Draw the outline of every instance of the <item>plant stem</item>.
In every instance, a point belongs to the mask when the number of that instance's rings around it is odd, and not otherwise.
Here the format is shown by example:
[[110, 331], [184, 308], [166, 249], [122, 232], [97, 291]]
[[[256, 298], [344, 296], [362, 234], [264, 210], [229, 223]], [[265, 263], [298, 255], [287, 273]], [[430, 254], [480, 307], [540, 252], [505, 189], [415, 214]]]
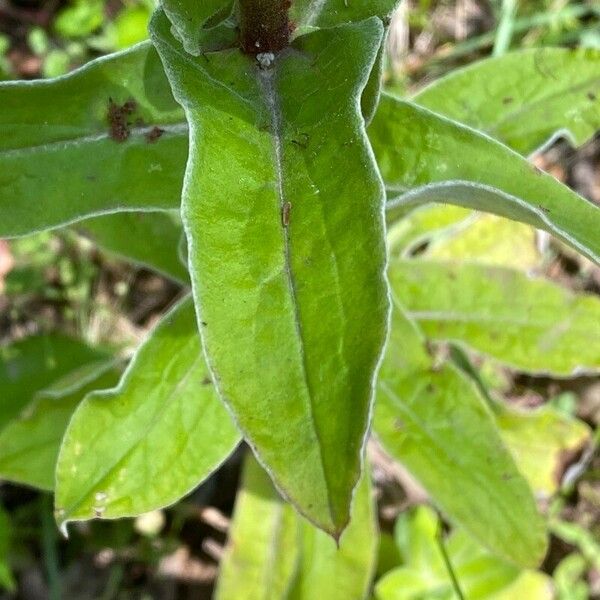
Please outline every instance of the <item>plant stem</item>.
[[57, 545], [57, 532], [53, 517], [53, 509], [52, 498], [49, 494], [45, 494], [41, 499], [42, 538], [44, 555], [44, 560], [48, 581], [50, 600], [60, 600], [61, 596], [60, 569], [59, 571]]
[[502, 4], [500, 22], [498, 27], [493, 50], [493, 56], [500, 56], [506, 53], [510, 46], [513, 34], [516, 16], [518, 8], [518, 0], [503, 0]]
[[465, 600], [465, 596], [461, 588], [449, 556], [447, 551], [443, 534], [443, 528], [441, 518], [438, 514], [439, 521], [438, 524], [437, 539], [440, 551], [442, 556], [455, 593], [459, 600]]
[[240, 0], [239, 4], [240, 16], [241, 44], [243, 49], [246, 53], [253, 54], [276, 52], [288, 46], [290, 33], [289, 13], [290, 0]]

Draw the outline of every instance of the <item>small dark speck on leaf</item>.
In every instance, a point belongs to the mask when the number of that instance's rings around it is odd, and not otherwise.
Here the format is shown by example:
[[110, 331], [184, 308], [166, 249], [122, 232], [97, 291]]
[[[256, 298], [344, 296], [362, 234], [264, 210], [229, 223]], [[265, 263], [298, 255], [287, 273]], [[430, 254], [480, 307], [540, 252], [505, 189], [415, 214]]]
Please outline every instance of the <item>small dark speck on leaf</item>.
[[307, 133], [301, 133], [299, 139], [291, 139], [292, 143], [299, 147], [303, 149], [305, 149], [308, 147], [310, 139]]
[[596, 101], [597, 97], [596, 94], [590, 91], [587, 94], [588, 99], [593, 102]]
[[402, 420], [398, 418], [396, 418], [394, 422], [394, 425], [395, 429], [400, 430], [404, 428], [404, 424]]
[[282, 210], [282, 223], [283, 227], [287, 228], [289, 224], [290, 220], [291, 210], [292, 206], [290, 202], [287, 202], [283, 205]]
[[211, 378], [207, 376], [202, 381], [202, 385], [208, 385], [212, 384], [212, 382]]
[[207, 326], [207, 322], [203, 321], [201, 321], [201, 325], [203, 326]]
[[145, 134], [145, 138], [148, 144], [149, 143], [153, 143], [157, 141], [163, 134], [164, 130], [159, 127], [155, 126], [149, 131]]
[[107, 120], [108, 120], [110, 137], [117, 142], [123, 142], [129, 138], [131, 132], [128, 118], [137, 108], [137, 102], [131, 98], [126, 101], [121, 105], [117, 104], [109, 97], [108, 105]]
[[502, 101], [503, 104], [506, 105], [511, 104], [514, 100], [514, 98], [510, 97], [504, 97]]

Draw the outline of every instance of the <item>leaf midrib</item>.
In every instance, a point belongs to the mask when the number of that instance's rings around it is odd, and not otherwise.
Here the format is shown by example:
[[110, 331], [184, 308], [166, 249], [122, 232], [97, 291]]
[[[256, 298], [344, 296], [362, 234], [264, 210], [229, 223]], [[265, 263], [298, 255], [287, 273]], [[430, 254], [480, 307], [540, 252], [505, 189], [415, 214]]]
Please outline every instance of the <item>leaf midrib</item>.
[[[8, 148], [0, 150], [0, 159], [9, 158], [40, 152], [52, 151], [56, 149], [60, 150], [72, 146], [76, 146], [96, 143], [112, 139], [110, 133], [106, 131], [102, 133], [88, 134], [44, 143], [36, 145], [32, 145], [16, 148]], [[166, 124], [150, 125], [141, 127], [135, 126], [130, 128], [130, 134], [133, 136], [142, 136], [150, 134], [157, 126], [166, 133], [175, 136], [186, 134], [188, 133], [188, 125], [186, 120], [182, 122], [168, 125]]]
[[[337, 527], [332, 502], [331, 486], [324, 463], [321, 434], [315, 418], [315, 410], [313, 392], [308, 373], [308, 366], [304, 347], [305, 347], [297, 293], [291, 263], [291, 247], [288, 227], [282, 223], [282, 232], [284, 251], [284, 272], [292, 304], [294, 325], [299, 342], [298, 347], [301, 359], [303, 380], [307, 391], [309, 402], [309, 413], [311, 425], [318, 442], [318, 453], [322, 472], [327, 494], [327, 501], [331, 518], [333, 525]], [[270, 131], [273, 147], [275, 173], [277, 180], [277, 191], [279, 202], [279, 211], [278, 220], [282, 216], [286, 202], [284, 188], [283, 150], [284, 140], [282, 130], [282, 116], [277, 91], [274, 84], [275, 69], [261, 70], [258, 73], [259, 84], [270, 119]]]

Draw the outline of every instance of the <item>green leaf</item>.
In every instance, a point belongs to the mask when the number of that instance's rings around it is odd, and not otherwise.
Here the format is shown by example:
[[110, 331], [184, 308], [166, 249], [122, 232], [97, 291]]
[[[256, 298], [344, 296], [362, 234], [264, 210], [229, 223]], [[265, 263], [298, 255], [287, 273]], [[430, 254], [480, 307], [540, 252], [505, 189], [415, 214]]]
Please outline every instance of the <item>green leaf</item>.
[[410, 316], [418, 322], [426, 336], [432, 339], [455, 341], [520, 370], [533, 373], [551, 373], [557, 376], [569, 376], [583, 372], [594, 372], [600, 370], [600, 299], [590, 294], [575, 294], [549, 281], [530, 278], [524, 273], [508, 269], [471, 264], [394, 260], [389, 271], [390, 281], [394, 292], [406, 308]]
[[[375, 593], [377, 600], [405, 600], [432, 599], [457, 600], [450, 575], [442, 554], [440, 533], [442, 525], [433, 511], [425, 506], [421, 506], [408, 513], [401, 514], [396, 524], [396, 538], [401, 551], [406, 558], [406, 564], [390, 572], [377, 583]], [[443, 542], [451, 565], [463, 595], [470, 600], [491, 600], [525, 598], [529, 600], [551, 600], [553, 596], [550, 578], [542, 573], [529, 570], [522, 571], [490, 554], [460, 530], [454, 530], [450, 536]]]
[[395, 213], [402, 214], [412, 207], [429, 202], [456, 204], [469, 208], [473, 208], [527, 223], [550, 232], [596, 262], [600, 262], [600, 208], [576, 194], [549, 175], [538, 170], [515, 152], [486, 136], [425, 109], [384, 94], [375, 117], [369, 129], [369, 135], [384, 179], [388, 188], [388, 213], [391, 220]]
[[312, 600], [316, 598], [331, 600], [359, 600], [366, 597], [374, 573], [378, 536], [376, 517], [368, 468], [358, 486], [353, 504], [351, 522], [341, 537], [339, 548], [330, 537], [299, 517], [279, 496], [265, 472], [249, 455], [245, 467], [242, 487], [238, 494], [230, 536], [222, 563], [216, 596], [217, 600], [238, 600], [262, 598], [272, 600]]
[[[363, 0], [351, 2], [347, 0], [294, 0], [291, 4], [290, 14], [292, 22], [301, 31], [305, 28], [320, 27], [330, 27], [351, 22], [357, 22], [375, 16], [383, 19], [386, 24], [399, 0]], [[385, 49], [383, 43], [361, 98], [362, 111], [366, 123], [370, 123], [376, 111], [380, 96], [383, 73]]]
[[9, 563], [11, 532], [11, 524], [8, 514], [0, 507], [0, 587], [11, 592], [15, 590], [16, 584], [11, 572]]
[[345, 0], [293, 0], [290, 13], [293, 22], [299, 27], [330, 27], [351, 22], [357, 22], [375, 16], [387, 20], [400, 0], [363, 0], [359, 1]]
[[405, 316], [400, 306], [396, 304], [392, 320], [392, 329], [379, 379], [374, 424], [375, 433], [391, 456], [402, 463], [422, 483], [434, 500], [447, 515], [497, 555], [523, 566], [536, 566], [544, 556], [546, 542], [544, 523], [537, 511], [531, 491], [502, 442], [491, 413], [472, 382], [450, 363], [433, 358], [428, 352], [424, 341], [412, 322]]
[[76, 410], [65, 435], [59, 456], [56, 477], [56, 519], [63, 528], [68, 521], [133, 516], [172, 504], [204, 480], [227, 458], [239, 441], [239, 435], [223, 405], [219, 402], [203, 359], [191, 300], [187, 298], [166, 315], [135, 354], [117, 389], [89, 394]]
[[117, 256], [151, 268], [179, 282], [188, 283], [189, 276], [178, 251], [183, 232], [178, 213], [169, 211], [147, 212], [123, 212], [99, 216], [87, 219], [76, 226], [77, 231], [92, 239], [100, 248]]
[[153, 35], [178, 98], [186, 109], [193, 141], [183, 198], [183, 218], [188, 238], [191, 275], [204, 345], [216, 385], [258, 456], [288, 499], [310, 520], [333, 535], [339, 535], [348, 522], [351, 493], [360, 475], [360, 459], [367, 426], [375, 371], [385, 338], [388, 308], [386, 284], [381, 182], [366, 139], [357, 102], [381, 42], [382, 24], [376, 19], [308, 34], [296, 39], [291, 50], [280, 53], [270, 67], [261, 69], [254, 59], [235, 50], [214, 53], [192, 59], [170, 34], [167, 21], [159, 12], [153, 22]]
[[535, 230], [528, 225], [493, 215], [473, 212], [470, 220], [461, 227], [457, 227], [454, 231], [449, 231], [433, 240], [421, 256], [430, 260], [458, 260], [498, 266], [510, 267], [525, 271], [530, 270], [540, 265], [541, 257], [537, 246]]
[[197, 56], [206, 51], [235, 44], [237, 36], [234, 22], [227, 18], [231, 16], [233, 0], [201, 0], [161, 0], [162, 8], [173, 25], [173, 31], [188, 53]]
[[425, 245], [429, 245], [439, 238], [443, 240], [456, 232], [461, 231], [469, 225], [474, 219], [474, 212], [458, 206], [447, 205], [426, 204], [418, 207], [411, 211], [403, 218], [391, 224], [386, 235], [391, 256], [410, 256]]
[[591, 437], [591, 429], [584, 422], [560, 412], [551, 406], [543, 406], [534, 410], [526, 411], [514, 409], [498, 404], [495, 408], [495, 417], [505, 443], [512, 452], [519, 469], [527, 479], [538, 497], [542, 495], [548, 498], [558, 491], [564, 471], [569, 461], [582, 450]]
[[415, 103], [485, 132], [523, 154], [530, 154], [558, 135], [566, 137], [575, 145], [582, 145], [600, 129], [600, 51], [592, 49], [534, 48], [480, 61], [452, 72], [421, 91], [414, 98]]
[[249, 453], [246, 458], [242, 481], [237, 497], [227, 545], [221, 564], [219, 577], [215, 596], [216, 600], [253, 600], [260, 598], [267, 600], [280, 600], [287, 598], [300, 558], [300, 522], [293, 508], [282, 500], [264, 470]]
[[4, 347], [0, 347], [0, 427], [0, 431], [23, 410], [32, 399], [35, 393], [42, 390], [69, 373], [87, 364], [106, 360], [107, 354], [103, 351], [91, 348], [82, 342], [59, 334], [49, 334], [29, 337]]
[[[128, 51], [101, 58], [66, 76], [51, 80], [0, 83], [0, 237], [12, 237], [73, 222], [94, 215], [122, 210], [178, 208], [188, 145], [187, 125], [181, 110], [174, 101], [160, 61], [150, 43], [143, 43]], [[108, 126], [111, 98], [114, 111], [132, 99], [136, 108], [122, 118], [133, 123], [121, 129], [113, 116], [113, 127]], [[129, 138], [118, 142], [110, 136], [122, 135], [129, 130]]]
[[292, 590], [288, 600], [313, 600], [318, 597], [333, 600], [363, 599], [367, 597], [375, 571], [379, 537], [376, 508], [374, 501], [369, 468], [365, 467], [362, 477], [358, 484], [352, 505], [351, 521], [340, 539], [339, 548], [332, 539], [306, 522], [302, 521], [302, 558]]
[[53, 490], [55, 468], [61, 442], [74, 411], [86, 393], [96, 389], [111, 387], [118, 382], [119, 371], [113, 368], [113, 362], [107, 363], [93, 363], [68, 375], [68, 379], [37, 393], [33, 400], [25, 407], [20, 417], [10, 422], [0, 433], [0, 479], [7, 480], [46, 490]]

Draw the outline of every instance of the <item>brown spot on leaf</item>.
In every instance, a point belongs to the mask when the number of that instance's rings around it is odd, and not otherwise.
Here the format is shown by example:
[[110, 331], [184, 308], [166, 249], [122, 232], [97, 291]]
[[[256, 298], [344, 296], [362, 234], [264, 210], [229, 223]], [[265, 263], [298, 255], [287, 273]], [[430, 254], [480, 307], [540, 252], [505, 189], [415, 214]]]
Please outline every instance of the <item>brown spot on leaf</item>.
[[502, 99], [502, 103], [505, 105], [511, 104], [514, 100], [514, 98], [512, 97], [505, 97]]
[[131, 132], [130, 127], [129, 117], [134, 113], [137, 108], [137, 103], [132, 97], [120, 105], [109, 98], [107, 118], [109, 126], [110, 137], [117, 142], [123, 142], [129, 138]]
[[160, 128], [161, 127], [154, 126], [152, 129], [145, 134], [145, 138], [148, 144], [149, 143], [153, 143], [157, 141], [163, 134], [165, 130]]
[[285, 202], [282, 208], [282, 223], [283, 227], [287, 228], [289, 226], [291, 211], [292, 206], [290, 202]]
[[596, 94], [590, 91], [587, 94], [588, 99], [593, 102], [596, 101], [597, 97]]

